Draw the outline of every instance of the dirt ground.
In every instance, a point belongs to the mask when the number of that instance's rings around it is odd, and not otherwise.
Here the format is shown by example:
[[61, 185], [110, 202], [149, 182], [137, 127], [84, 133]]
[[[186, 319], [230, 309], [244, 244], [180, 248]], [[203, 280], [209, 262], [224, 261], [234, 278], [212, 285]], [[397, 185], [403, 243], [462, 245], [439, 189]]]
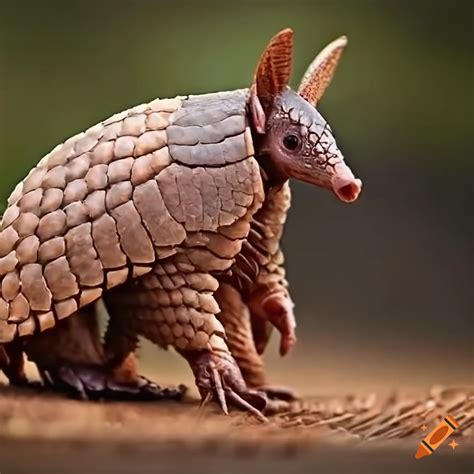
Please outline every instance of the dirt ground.
[[[263, 424], [245, 413], [233, 411], [229, 417], [221, 415], [215, 406], [207, 406], [202, 413], [198, 414], [198, 401], [191, 396], [183, 402], [111, 403], [81, 402], [50, 395], [14, 390], [4, 386], [0, 390], [0, 474], [28, 473], [176, 472], [230, 473], [235, 472], [260, 473], [264, 472], [379, 473], [472, 473], [474, 468], [473, 412], [474, 388], [435, 388], [428, 393], [416, 396], [396, 395], [380, 398], [373, 394], [363, 397], [307, 397], [272, 415], [268, 424]], [[453, 435], [459, 445], [454, 451], [446, 442], [431, 456], [416, 461], [414, 456], [419, 442], [448, 412], [461, 424]], [[428, 428], [424, 434], [421, 428], [423, 424]]]

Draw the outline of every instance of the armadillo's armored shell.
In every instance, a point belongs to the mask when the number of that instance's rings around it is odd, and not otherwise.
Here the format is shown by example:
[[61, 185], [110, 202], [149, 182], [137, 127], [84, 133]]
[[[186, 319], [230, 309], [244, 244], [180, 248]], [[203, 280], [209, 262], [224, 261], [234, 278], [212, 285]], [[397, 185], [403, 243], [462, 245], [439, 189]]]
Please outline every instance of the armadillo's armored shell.
[[220, 226], [229, 225], [242, 215], [241, 209], [251, 204], [252, 188], [233, 194], [232, 181], [238, 183], [255, 181], [255, 165], [246, 165], [243, 161], [254, 154], [246, 117], [246, 90], [227, 93], [152, 101], [116, 115], [59, 145], [41, 161], [17, 187], [10, 197], [0, 228], [0, 343], [10, 341], [17, 335], [26, 335], [54, 326], [56, 320], [67, 317], [79, 308], [101, 297], [102, 292], [149, 271], [157, 259], [174, 254], [189, 232], [203, 230], [215, 231]]

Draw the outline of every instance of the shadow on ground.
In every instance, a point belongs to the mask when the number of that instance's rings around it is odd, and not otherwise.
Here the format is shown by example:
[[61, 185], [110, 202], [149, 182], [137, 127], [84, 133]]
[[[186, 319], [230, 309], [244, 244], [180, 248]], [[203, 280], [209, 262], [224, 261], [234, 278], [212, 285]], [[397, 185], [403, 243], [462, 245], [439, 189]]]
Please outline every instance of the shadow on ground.
[[[471, 473], [474, 466], [472, 428], [474, 391], [469, 388], [444, 389], [437, 387], [422, 396], [356, 397], [352, 396], [309, 398], [296, 402], [281, 412], [269, 416], [271, 422], [263, 425], [247, 414], [235, 411], [228, 417], [221, 415], [214, 406], [209, 406], [199, 416], [197, 400], [189, 399], [181, 403], [89, 403], [0, 387], [0, 473], [5, 474], [27, 473], [178, 472], [213, 472], [280, 473], [286, 472], [357, 473]], [[459, 445], [455, 451], [445, 443], [430, 457], [417, 461], [414, 456], [418, 444], [425, 435], [419, 430], [422, 423], [433, 429], [441, 417], [449, 412], [459, 421], [460, 427], [455, 433]]]

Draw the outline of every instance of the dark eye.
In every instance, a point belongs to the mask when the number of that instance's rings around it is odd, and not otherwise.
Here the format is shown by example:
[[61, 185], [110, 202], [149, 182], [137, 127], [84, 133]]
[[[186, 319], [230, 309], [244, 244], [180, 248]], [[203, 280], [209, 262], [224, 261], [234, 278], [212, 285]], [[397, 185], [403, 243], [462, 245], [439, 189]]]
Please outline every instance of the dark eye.
[[289, 150], [294, 150], [299, 146], [300, 142], [299, 138], [295, 135], [293, 134], [289, 134], [284, 137], [283, 142], [284, 146]]

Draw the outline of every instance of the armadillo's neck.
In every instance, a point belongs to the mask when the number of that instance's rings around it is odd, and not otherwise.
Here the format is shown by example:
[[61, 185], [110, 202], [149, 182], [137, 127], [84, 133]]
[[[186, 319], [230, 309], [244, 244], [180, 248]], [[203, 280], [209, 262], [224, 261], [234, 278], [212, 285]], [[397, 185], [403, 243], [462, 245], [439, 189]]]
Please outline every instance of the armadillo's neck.
[[256, 158], [259, 164], [261, 172], [262, 179], [264, 186], [265, 192], [271, 189], [276, 187], [280, 187], [288, 181], [288, 177], [281, 174], [277, 170], [273, 165], [271, 159], [266, 155], [257, 155]]
[[249, 93], [247, 89], [247, 115], [251, 132], [254, 151], [256, 160], [258, 161], [260, 168], [265, 191], [276, 187], [280, 187], [289, 180], [287, 176], [280, 173], [273, 164], [272, 160], [267, 154], [261, 153], [263, 141], [263, 136], [255, 131], [254, 127], [252, 126], [249, 109], [250, 109], [248, 102], [249, 98]]

